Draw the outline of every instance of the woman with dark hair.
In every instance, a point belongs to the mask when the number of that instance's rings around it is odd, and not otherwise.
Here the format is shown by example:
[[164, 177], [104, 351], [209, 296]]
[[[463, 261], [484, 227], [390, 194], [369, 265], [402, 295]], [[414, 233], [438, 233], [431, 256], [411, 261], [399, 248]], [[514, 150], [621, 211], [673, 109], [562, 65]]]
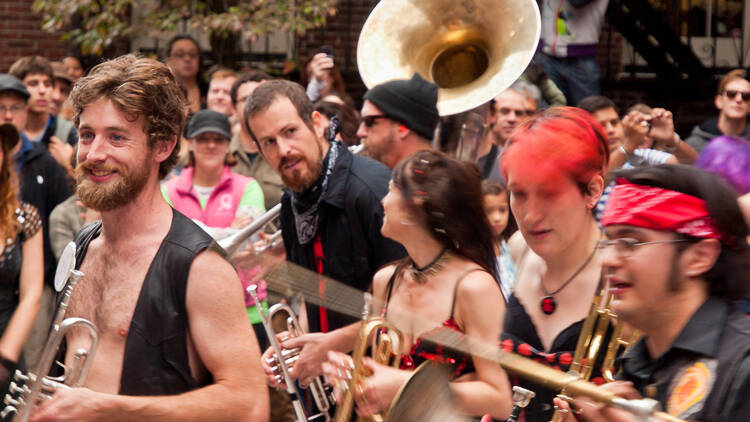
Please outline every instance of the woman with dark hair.
[[200, 47], [198, 43], [192, 36], [185, 34], [175, 35], [168, 43], [167, 46], [165, 63], [170, 69], [180, 85], [185, 89], [187, 98], [189, 102], [189, 112], [194, 113], [201, 109], [206, 107], [206, 98], [208, 90], [208, 85], [200, 78], [201, 60]]
[[[511, 405], [507, 377], [497, 364], [477, 357], [453, 353], [423, 339], [426, 334], [437, 329], [452, 329], [493, 345], [499, 336], [505, 305], [497, 281], [493, 239], [482, 205], [479, 170], [475, 165], [459, 162], [435, 151], [421, 151], [410, 156], [394, 169], [389, 191], [382, 201], [385, 213], [382, 229], [383, 235], [401, 243], [408, 252], [408, 257], [384, 268], [374, 275], [373, 295], [384, 302], [382, 313], [405, 334], [400, 370], [365, 360], [365, 367], [375, 375], [366, 378], [354, 392], [358, 413], [365, 415], [380, 412], [389, 406], [396, 393], [414, 369], [427, 360], [452, 363], [453, 378], [451, 388], [457, 400], [459, 413], [479, 417], [488, 413], [497, 418], [507, 418]], [[329, 377], [336, 379], [337, 369], [350, 359], [347, 355], [332, 353], [330, 363], [324, 366]]]
[[340, 126], [340, 130], [336, 137], [338, 139], [348, 146], [358, 145], [360, 143], [357, 134], [358, 127], [360, 123], [359, 113], [351, 107], [349, 105], [326, 101], [318, 101], [314, 106], [315, 110], [327, 119], [326, 128], [328, 123], [335, 115], [339, 115]]
[[[503, 350], [519, 352], [536, 357], [566, 370], [593, 298], [600, 288], [601, 262], [596, 246], [602, 234], [594, 218], [593, 210], [602, 193], [604, 183], [602, 175], [608, 161], [609, 148], [601, 127], [588, 113], [578, 108], [550, 108], [540, 116], [523, 124], [512, 137], [501, 159], [501, 167], [507, 182], [511, 207], [520, 231], [509, 241], [516, 268], [516, 280], [513, 293], [509, 299], [503, 330], [502, 344]], [[552, 414], [552, 401], [556, 392], [517, 378], [514, 383], [536, 392], [536, 397], [525, 410], [525, 421], [549, 421]]]
[[0, 237], [0, 301], [0, 388], [4, 394], [10, 378], [20, 363], [23, 346], [31, 330], [40, 306], [43, 283], [43, 250], [41, 220], [37, 211], [33, 205], [18, 200], [16, 180], [13, 169], [12, 155], [20, 137], [18, 132], [12, 124], [0, 125], [0, 138], [2, 138], [2, 149], [0, 153]]

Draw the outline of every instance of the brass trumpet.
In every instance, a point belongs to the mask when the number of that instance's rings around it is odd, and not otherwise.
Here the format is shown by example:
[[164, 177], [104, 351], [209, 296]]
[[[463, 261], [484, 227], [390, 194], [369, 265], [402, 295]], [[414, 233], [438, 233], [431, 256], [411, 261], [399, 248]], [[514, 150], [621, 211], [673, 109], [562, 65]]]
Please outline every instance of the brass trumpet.
[[[354, 406], [353, 389], [357, 387], [363, 378], [370, 376], [362, 369], [362, 361], [368, 347], [372, 345], [372, 357], [376, 362], [398, 368], [400, 364], [401, 355], [400, 351], [404, 343], [403, 334], [391, 324], [380, 318], [373, 318], [362, 322], [355, 347], [352, 356], [354, 366], [342, 399], [338, 405], [334, 422], [349, 422]], [[358, 422], [381, 422], [387, 420], [387, 414], [356, 418]], [[380, 335], [375, 339], [375, 343], [373, 346], [373, 338], [379, 331]]]
[[[634, 332], [629, 340], [625, 340], [622, 336], [624, 324], [608, 306], [612, 296], [606, 296], [606, 286], [603, 286], [592, 300], [589, 314], [585, 320], [579, 336], [571, 365], [568, 372], [586, 381], [590, 380], [594, 370], [596, 362], [603, 350], [604, 354], [600, 370], [605, 381], [610, 382], [614, 381], [615, 370], [614, 365], [621, 348], [627, 349], [638, 337], [638, 333]], [[550, 422], [558, 422], [562, 420], [564, 414], [556, 409]], [[604, 343], [608, 331], [613, 321], [616, 321], [609, 341], [604, 349]], [[564, 399], [568, 399], [568, 393], [563, 389], [559, 397]], [[606, 305], [602, 307], [602, 301], [605, 296], [609, 298]]]
[[[301, 401], [299, 391], [289, 375], [289, 369], [299, 357], [299, 349], [282, 349], [276, 338], [276, 331], [273, 327], [272, 321], [276, 314], [287, 314], [286, 323], [290, 338], [299, 336], [306, 333], [301, 326], [293, 309], [287, 304], [280, 303], [272, 306], [267, 315], [259, 304], [258, 308], [262, 322], [270, 343], [275, 351], [274, 356], [267, 361], [273, 369], [277, 384], [285, 383], [287, 391], [292, 399], [294, 411], [298, 422], [309, 421], [331, 421], [331, 410], [335, 401], [331, 389], [326, 387], [321, 376], [315, 378], [308, 387], [318, 412], [307, 415]], [[257, 286], [253, 285], [247, 288], [247, 292], [251, 295], [256, 303], [260, 304], [257, 294]]]
[[[59, 290], [64, 286], [63, 295], [56, 312], [51, 331], [39, 362], [34, 371], [26, 374], [19, 370], [15, 372], [7, 393], [3, 401], [5, 406], [0, 414], [0, 418], [4, 418], [11, 414], [15, 414], [14, 421], [27, 422], [32, 410], [39, 401], [51, 397], [55, 390], [79, 387], [83, 384], [98, 344], [98, 333], [94, 324], [84, 318], [64, 318], [73, 290], [84, 274], [74, 269], [75, 265], [75, 243], [70, 242], [64, 250], [59, 262], [55, 279], [55, 286]], [[64, 374], [59, 377], [48, 376], [63, 339], [70, 329], [79, 326], [86, 327], [90, 337], [90, 344], [89, 349], [79, 349], [75, 351], [72, 363], [68, 366], [63, 366]]]

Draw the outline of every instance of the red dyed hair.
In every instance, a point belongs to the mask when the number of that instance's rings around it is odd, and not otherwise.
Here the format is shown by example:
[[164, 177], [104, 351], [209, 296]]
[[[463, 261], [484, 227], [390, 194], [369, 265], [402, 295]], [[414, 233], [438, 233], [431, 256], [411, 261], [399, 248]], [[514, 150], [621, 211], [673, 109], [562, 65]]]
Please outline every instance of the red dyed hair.
[[501, 158], [501, 169], [507, 181], [509, 172], [518, 171], [538, 174], [552, 182], [562, 175], [566, 175], [580, 187], [582, 192], [586, 192], [588, 183], [594, 175], [603, 173], [609, 159], [609, 151], [606, 134], [599, 123], [587, 112], [581, 109], [572, 107], [554, 107], [545, 111], [538, 117], [522, 124], [512, 136]]

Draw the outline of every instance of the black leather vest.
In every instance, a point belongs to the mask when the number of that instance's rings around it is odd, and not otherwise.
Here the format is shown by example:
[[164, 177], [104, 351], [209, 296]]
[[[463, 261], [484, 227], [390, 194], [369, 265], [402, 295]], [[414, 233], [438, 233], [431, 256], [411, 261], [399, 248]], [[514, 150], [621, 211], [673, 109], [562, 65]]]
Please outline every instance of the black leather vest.
[[[195, 380], [191, 374], [188, 360], [187, 341], [187, 315], [185, 302], [188, 276], [191, 263], [197, 254], [210, 247], [221, 251], [212, 238], [181, 213], [173, 210], [173, 219], [168, 233], [162, 242], [148, 270], [137, 301], [126, 340], [119, 395], [175, 395], [212, 383], [210, 374], [202, 381]], [[77, 252], [77, 268], [83, 263], [89, 242], [101, 233], [101, 222], [97, 221], [83, 228], [76, 238]]]

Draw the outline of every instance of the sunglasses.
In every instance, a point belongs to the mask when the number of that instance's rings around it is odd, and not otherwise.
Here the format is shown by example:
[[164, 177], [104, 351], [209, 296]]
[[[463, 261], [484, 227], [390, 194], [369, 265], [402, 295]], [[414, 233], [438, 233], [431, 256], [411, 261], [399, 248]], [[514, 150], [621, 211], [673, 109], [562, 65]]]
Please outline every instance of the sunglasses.
[[389, 116], [383, 115], [368, 115], [370, 116], [366, 116], [362, 117], [362, 122], [363, 122], [365, 126], [369, 128], [373, 126], [378, 119], [383, 118], [389, 118]]
[[737, 94], [741, 94], [741, 97], [743, 101], [750, 101], [750, 92], [739, 91], [735, 90], [725, 90], [725, 94], [728, 98], [732, 99], [736, 98]]

